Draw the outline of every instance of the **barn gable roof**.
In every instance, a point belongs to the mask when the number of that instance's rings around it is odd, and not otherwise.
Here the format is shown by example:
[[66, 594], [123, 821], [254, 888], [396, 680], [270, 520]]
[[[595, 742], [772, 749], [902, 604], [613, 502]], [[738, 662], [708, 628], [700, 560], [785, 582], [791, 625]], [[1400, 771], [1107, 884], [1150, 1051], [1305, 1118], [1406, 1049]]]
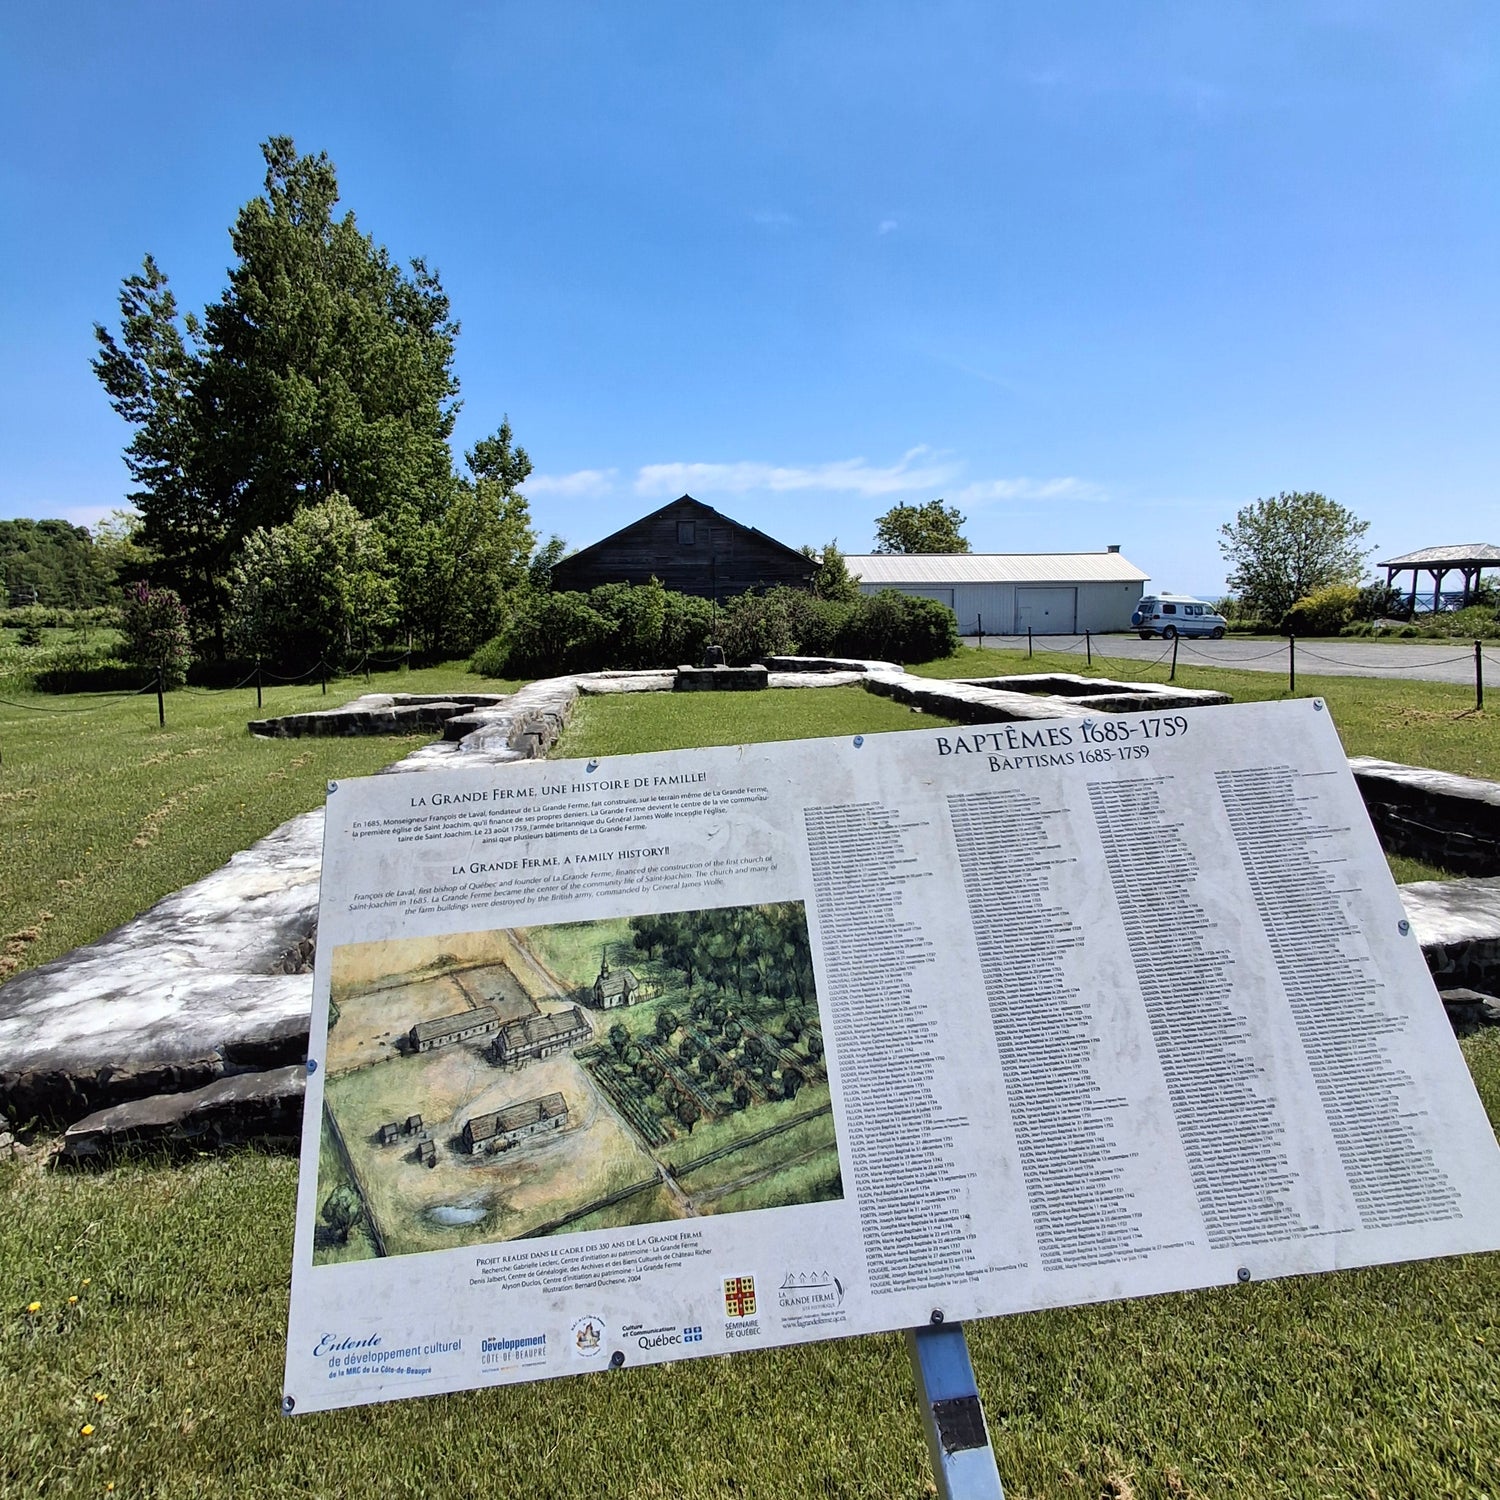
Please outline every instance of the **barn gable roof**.
[[815, 564], [797, 549], [790, 547], [756, 528], [738, 522], [688, 494], [684, 494], [647, 515], [637, 518], [615, 532], [562, 560], [569, 565], [590, 561], [596, 556], [607, 552], [611, 545], [626, 539], [639, 528], [671, 513], [678, 519], [699, 519], [718, 523], [754, 539], [759, 545], [785, 554], [789, 560], [811, 569]]

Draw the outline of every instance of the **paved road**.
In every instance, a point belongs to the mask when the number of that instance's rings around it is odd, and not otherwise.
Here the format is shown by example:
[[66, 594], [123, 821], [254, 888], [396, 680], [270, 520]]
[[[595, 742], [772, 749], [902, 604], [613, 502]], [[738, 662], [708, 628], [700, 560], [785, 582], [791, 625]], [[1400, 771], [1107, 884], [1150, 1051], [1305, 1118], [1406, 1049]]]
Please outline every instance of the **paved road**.
[[[1299, 641], [1295, 650], [1298, 675], [1341, 675], [1405, 678], [1464, 684], [1474, 683], [1473, 642], [1381, 642], [1351, 638]], [[1285, 640], [1183, 639], [1179, 643], [1179, 665], [1219, 666], [1287, 675], [1289, 646]], [[1171, 660], [1171, 643], [1155, 639], [1143, 641], [1133, 634], [1093, 637], [1092, 649], [1095, 663]], [[1082, 637], [1037, 637], [1033, 644], [1036, 658], [1056, 660], [1056, 653], [1085, 656], [1086, 646]], [[1500, 647], [1492, 643], [1484, 646], [1484, 674], [1487, 684], [1500, 694]], [[1026, 650], [1026, 638], [985, 635], [985, 646]], [[964, 639], [967, 645], [977, 644], [975, 636]]]

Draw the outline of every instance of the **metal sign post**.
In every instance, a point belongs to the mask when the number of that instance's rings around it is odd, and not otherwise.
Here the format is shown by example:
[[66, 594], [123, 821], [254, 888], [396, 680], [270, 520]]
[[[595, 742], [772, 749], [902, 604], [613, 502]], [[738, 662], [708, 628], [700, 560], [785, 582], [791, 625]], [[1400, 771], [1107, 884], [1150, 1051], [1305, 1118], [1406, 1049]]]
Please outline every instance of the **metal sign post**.
[[939, 1500], [1005, 1500], [969, 1356], [962, 1323], [945, 1323], [941, 1311], [934, 1311], [930, 1325], [907, 1330], [906, 1338]]

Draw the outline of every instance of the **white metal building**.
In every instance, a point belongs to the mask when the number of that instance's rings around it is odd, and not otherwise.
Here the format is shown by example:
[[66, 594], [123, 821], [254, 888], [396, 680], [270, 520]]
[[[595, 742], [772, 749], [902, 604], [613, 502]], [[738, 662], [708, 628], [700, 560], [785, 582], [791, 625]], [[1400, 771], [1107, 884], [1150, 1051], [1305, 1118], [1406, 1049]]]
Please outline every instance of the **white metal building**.
[[847, 555], [845, 561], [866, 595], [889, 589], [942, 602], [954, 610], [961, 634], [1071, 634], [1129, 630], [1131, 614], [1150, 577], [1112, 547], [1098, 553]]

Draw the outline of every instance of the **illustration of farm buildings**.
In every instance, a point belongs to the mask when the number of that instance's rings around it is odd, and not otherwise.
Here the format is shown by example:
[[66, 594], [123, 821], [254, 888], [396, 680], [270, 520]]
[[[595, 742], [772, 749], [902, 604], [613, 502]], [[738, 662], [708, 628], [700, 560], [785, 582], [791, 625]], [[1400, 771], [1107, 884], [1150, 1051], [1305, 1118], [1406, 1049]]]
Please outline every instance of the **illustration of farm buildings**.
[[470, 1154], [488, 1153], [507, 1149], [521, 1140], [543, 1132], [565, 1128], [569, 1110], [561, 1093], [553, 1092], [540, 1097], [504, 1107], [496, 1111], [476, 1116], [465, 1122], [461, 1135], [463, 1149]]
[[459, 1013], [431, 1020], [421, 1021], [412, 1026], [407, 1037], [409, 1052], [426, 1052], [439, 1047], [480, 1036], [492, 1035], [501, 1028], [500, 1016], [493, 1006], [482, 1004]]
[[525, 1017], [504, 1024], [489, 1049], [491, 1060], [499, 1065], [522, 1064], [532, 1059], [545, 1057], [592, 1037], [592, 1029], [587, 1019], [576, 1005], [563, 1012]]
[[629, 967], [614, 971], [608, 964], [607, 949], [602, 953], [600, 970], [591, 991], [592, 1004], [597, 1008], [606, 1010], [630, 1005], [636, 1002], [641, 987], [636, 975]]

